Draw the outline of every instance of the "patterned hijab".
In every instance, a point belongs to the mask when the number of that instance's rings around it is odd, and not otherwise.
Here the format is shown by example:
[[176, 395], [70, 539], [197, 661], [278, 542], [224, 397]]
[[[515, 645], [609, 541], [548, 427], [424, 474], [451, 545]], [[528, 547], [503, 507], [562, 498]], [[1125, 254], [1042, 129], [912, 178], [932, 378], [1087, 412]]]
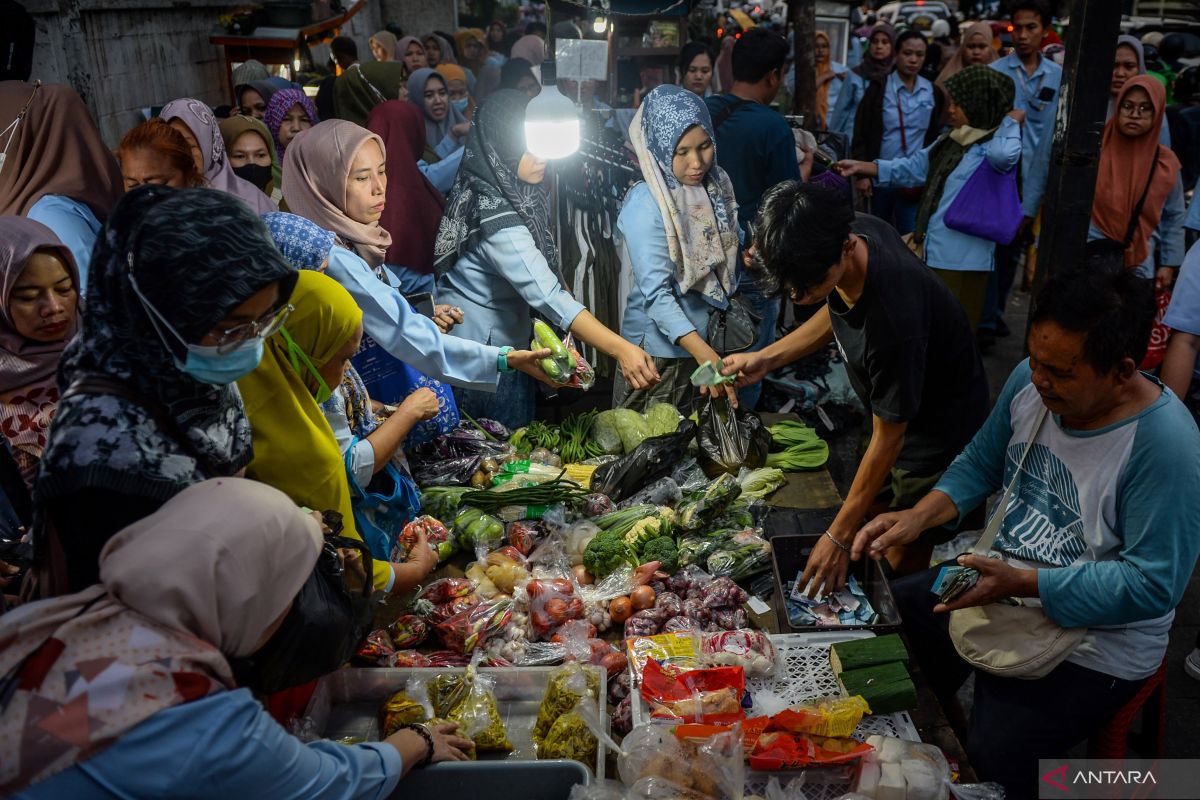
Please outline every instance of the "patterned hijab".
[[279, 139], [279, 131], [284, 118], [294, 106], [299, 105], [304, 111], [312, 125], [318, 124], [320, 119], [313, 103], [301, 89], [284, 89], [274, 94], [268, 103], [263, 120], [274, 140], [278, 153], [284, 153], [286, 148]]
[[439, 276], [449, 271], [459, 258], [484, 239], [502, 229], [523, 225], [529, 230], [536, 245], [553, 271], [559, 274], [559, 254], [550, 230], [548, 190], [544, 183], [535, 185], [519, 180], [516, 173], [518, 164], [525, 151], [524, 117], [529, 98], [521, 92], [505, 89], [493, 93], [479, 108], [469, 134], [459, 172], [449, 194], [435, 243], [433, 269]]
[[85, 204], [102, 224], [123, 194], [123, 180], [116, 159], [103, 141], [83, 101], [70, 87], [58, 85], [35, 86], [19, 81], [2, 81], [0, 85], [0, 131], [7, 130], [24, 108], [25, 114], [10, 133], [0, 137], [0, 150], [7, 148], [4, 167], [0, 172], [0, 215], [25, 215], [33, 205], [45, 195], [61, 195]]
[[182, 120], [195, 138], [202, 154], [204, 165], [204, 174], [210, 188], [229, 193], [243, 201], [257, 214], [277, 210], [275, 204], [259, 189], [234, 173], [227, 159], [224, 142], [216, 119], [208, 106], [197, 100], [185, 98], [172, 101], [162, 108], [159, 116], [167, 122], [177, 119]]
[[950, 98], [961, 108], [969, 122], [939, 139], [930, 152], [926, 187], [921, 199], [914, 233], [916, 241], [923, 241], [931, 217], [940, 205], [947, 178], [959, 164], [967, 149], [973, 145], [988, 141], [1013, 107], [1016, 86], [1008, 75], [985, 65], [979, 64], [967, 67], [947, 79], [945, 89]]
[[375, 141], [386, 158], [386, 149], [382, 139], [364, 128], [344, 120], [327, 120], [296, 136], [286, 152], [283, 181], [283, 195], [289, 209], [337, 235], [373, 268], [381, 265], [392, 242], [390, 234], [378, 221], [367, 224], [352, 219], [345, 214], [346, 184], [353, 161], [360, 149], [370, 141]]
[[36, 483], [35, 498], [41, 501], [89, 487], [166, 500], [187, 486], [210, 477], [233, 475], [250, 461], [250, 430], [239, 394], [233, 386], [213, 386], [196, 380], [175, 365], [184, 355], [179, 347], [169, 351], [128, 281], [131, 257], [143, 295], [187, 342], [197, 342], [232, 310], [267, 285], [279, 283], [279, 303], [288, 301], [297, 275], [275, 249], [261, 220], [225, 193], [207, 189], [177, 189], [149, 185], [129, 192], [114, 210], [93, 252], [82, 331], [66, 348], [59, 370], [59, 386], [65, 390], [75, 379], [95, 373], [121, 382], [148, 400], [155, 401], [187, 437], [187, 448], [153, 421], [151, 413], [137, 404], [109, 394], [80, 394], [61, 401]]
[[729, 176], [714, 161], [701, 186], [687, 186], [677, 181], [672, 168], [674, 153], [681, 138], [693, 127], [701, 126], [712, 140], [715, 155], [715, 138], [708, 110], [702, 98], [678, 85], [662, 84], [647, 95], [630, 125], [630, 135], [644, 179], [659, 208], [664, 223], [669, 254], [676, 267], [675, 279], [682, 291], [698, 291], [713, 304], [723, 307], [732, 289], [738, 245], [735, 196]]
[[297, 215], [283, 212], [273, 212], [263, 215], [263, 220], [276, 247], [287, 261], [298, 270], [324, 271], [329, 255], [336, 240], [336, 235]]
[[426, 107], [424, 94], [429, 80], [435, 78], [448, 88], [447, 79], [434, 69], [424, 68], [414, 72], [408, 79], [409, 100], [424, 112], [427, 148], [434, 148], [447, 136], [455, 125], [466, 122], [466, 117], [447, 100], [447, 115], [440, 121], [433, 120]]
[[28, 604], [0, 616], [0, 751], [7, 755], [0, 765], [0, 794], [8, 796], [97, 755], [130, 730], [161, 711], [235, 688], [227, 657], [246, 656], [291, 603], [315, 565], [324, 540], [316, 522], [279, 491], [253, 481], [225, 478], [201, 482], [181, 492], [153, 514], [115, 534], [100, 553], [100, 583], [77, 593]]
[[334, 86], [334, 99], [337, 116], [364, 127], [370, 111], [381, 102], [398, 99], [406, 71], [405, 65], [400, 61], [387, 62], [372, 62], [365, 64], [354, 64], [336, 79]]

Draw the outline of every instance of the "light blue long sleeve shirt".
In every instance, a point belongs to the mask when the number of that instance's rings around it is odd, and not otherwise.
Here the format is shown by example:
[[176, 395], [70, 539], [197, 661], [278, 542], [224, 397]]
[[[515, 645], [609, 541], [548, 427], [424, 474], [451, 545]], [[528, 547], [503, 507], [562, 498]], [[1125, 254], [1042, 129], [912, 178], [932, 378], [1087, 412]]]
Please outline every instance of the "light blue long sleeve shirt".
[[[956, 167], [947, 178], [938, 208], [932, 214], [926, 231], [925, 254], [929, 266], [944, 270], [991, 271], [994, 267], [994, 242], [949, 228], [944, 221], [947, 212], [966, 183], [986, 159], [993, 169], [1001, 173], [1007, 173], [1014, 169], [1021, 156], [1022, 145], [1020, 127], [1014, 119], [1006, 116], [990, 140], [969, 147]], [[877, 183], [882, 186], [924, 186], [929, 166], [929, 155], [936, 142], [908, 158], [875, 161], [879, 168]]]
[[1200, 191], [1193, 193], [1193, 198], [1188, 209], [1187, 215], [1183, 223], [1183, 227], [1196, 231], [1200, 231]]
[[433, 148], [440, 158], [445, 159], [458, 150], [462, 150], [464, 146], [453, 134], [447, 133], [439, 143]]
[[[1014, 107], [1025, 111], [1026, 117], [1022, 133], [1022, 205], [1026, 217], [1036, 216], [1044, 195], [1048, 175], [1056, 111], [1060, 94], [1062, 68], [1051, 60], [1039, 55], [1039, 65], [1031, 76], [1027, 74], [1017, 54], [1013, 53], [993, 62], [989, 66], [1009, 76], [1014, 82], [1016, 88]], [[1044, 90], [1050, 90], [1048, 99], [1039, 99]]]
[[660, 358], [691, 358], [690, 354], [676, 343], [692, 331], [706, 332], [709, 315], [714, 308], [701, 293], [693, 291], [682, 292], [675, 278], [676, 266], [669, 256], [664, 219], [646, 183], [639, 183], [626, 194], [617, 224], [632, 266], [633, 277], [621, 326], [621, 336], [641, 347], [652, 356]]
[[226, 692], [161, 711], [125, 733], [103, 751], [14, 795], [14, 800], [139, 800], [143, 798], [170, 798], [174, 800], [216, 800], [262, 798], [277, 800], [383, 800], [393, 793], [402, 775], [402, 759], [394, 747], [379, 742], [347, 745], [326, 741], [305, 744], [285, 731], [245, 689]]
[[87, 205], [68, 197], [57, 195], [44, 195], [30, 207], [25, 216], [41, 223], [52, 230], [59, 239], [72, 253], [79, 271], [80, 283], [77, 289], [81, 297], [85, 296], [91, 255], [94, 244], [102, 225]]
[[845, 76], [837, 95], [836, 102], [831, 98], [830, 105], [832, 109], [827, 127], [831, 131], [844, 135], [846, 139], [848, 148], [852, 141], [855, 120], [858, 107], [865, 93], [867, 86], [866, 80], [857, 73], [850, 71]]
[[[1170, 303], [1162, 323], [1173, 331], [1181, 332], [1195, 336], [1200, 336], [1200, 243], [1195, 243], [1188, 251], [1182, 263], [1178, 278], [1173, 289]], [[1200, 359], [1196, 361], [1193, 377], [1200, 378]]]
[[498, 348], [444, 335], [432, 320], [416, 312], [398, 291], [379, 279], [363, 259], [343, 247], [335, 246], [331, 250], [326, 274], [347, 289], [362, 310], [364, 331], [393, 356], [429, 376], [463, 388], [496, 392], [498, 377]]
[[930, 124], [935, 102], [933, 86], [927, 79], [918, 76], [911, 93], [895, 71], [889, 74], [884, 87], [882, 110], [883, 132], [880, 148], [880, 158], [891, 159], [914, 155], [924, 147], [924, 140]]
[[[1177, 177], [1176, 181], [1164, 204], [1159, 223], [1150, 236], [1148, 257], [1136, 268], [1140, 277], [1153, 278], [1157, 266], [1180, 266], [1185, 254], [1184, 220], [1185, 216], [1184, 195], [1181, 177]], [[1091, 220], [1089, 224], [1088, 237], [1090, 241], [1107, 237]], [[1160, 257], [1156, 266], [1156, 249], [1159, 251]]]
[[444, 194], [448, 193], [456, 177], [465, 149], [460, 147], [435, 164], [429, 164], [423, 160], [418, 160], [417, 165], [419, 170], [438, 190]]
[[[1175, 609], [1182, 598], [1200, 551], [1200, 504], [1189, 501], [1200, 493], [1200, 433], [1185, 406], [1164, 386], [1158, 397], [1146, 410], [1101, 429], [1082, 431], [1066, 428], [1058, 416], [1048, 414], [1022, 469], [993, 548], [1015, 567], [1037, 569], [1040, 602], [1049, 617], [1064, 628], [1085, 627], [1089, 632], [1067, 661], [1123, 679], [1137, 680], [1155, 673], [1163, 657]], [[1012, 480], [1042, 404], [1027, 360], [1014, 369], [984, 425], [934, 488], [949, 496], [962, 516]]]
[[450, 332], [454, 336], [490, 345], [528, 347], [532, 331], [532, 312], [536, 311], [561, 333], [567, 330], [585, 307], [567, 292], [537, 247], [528, 229], [523, 226], [512, 226], [495, 232], [458, 260], [452, 268], [437, 280], [437, 297], [439, 302], [459, 307], [463, 310], [465, 321]]

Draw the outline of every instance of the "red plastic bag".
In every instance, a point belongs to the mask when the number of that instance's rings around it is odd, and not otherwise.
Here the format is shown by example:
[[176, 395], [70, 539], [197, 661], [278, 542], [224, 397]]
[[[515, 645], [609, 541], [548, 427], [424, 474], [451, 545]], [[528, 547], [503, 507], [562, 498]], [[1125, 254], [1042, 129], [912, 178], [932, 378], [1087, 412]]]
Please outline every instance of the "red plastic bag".
[[725, 667], [680, 671], [664, 668], [658, 661], [650, 660], [643, 671], [641, 692], [644, 700], [650, 705], [652, 717], [690, 723], [731, 724], [741, 721], [746, 717], [741, 703], [745, 692], [745, 675], [742, 667]]
[[1161, 290], [1156, 292], [1156, 311], [1146, 354], [1139, 368], [1143, 370], [1151, 370], [1159, 366], [1164, 358], [1171, 329], [1162, 323], [1171, 300], [1172, 295], [1170, 290]]
[[759, 735], [748, 760], [751, 767], [760, 770], [787, 770], [818, 766], [834, 766], [854, 762], [874, 748], [854, 739], [831, 738], [779, 732], [767, 732]]

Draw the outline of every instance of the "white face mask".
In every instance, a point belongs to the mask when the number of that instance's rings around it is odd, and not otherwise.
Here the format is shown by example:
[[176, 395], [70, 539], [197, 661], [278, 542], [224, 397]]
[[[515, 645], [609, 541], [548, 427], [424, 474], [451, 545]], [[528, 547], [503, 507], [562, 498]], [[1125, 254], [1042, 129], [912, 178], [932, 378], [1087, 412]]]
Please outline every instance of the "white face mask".
[[38, 90], [42, 85], [40, 80], [34, 84], [33, 92], [29, 99], [13, 121], [0, 132], [0, 139], [4, 139], [3, 150], [0, 150], [0, 171], [2, 171], [7, 157], [7, 153], [15, 136], [18, 126], [28, 111]]

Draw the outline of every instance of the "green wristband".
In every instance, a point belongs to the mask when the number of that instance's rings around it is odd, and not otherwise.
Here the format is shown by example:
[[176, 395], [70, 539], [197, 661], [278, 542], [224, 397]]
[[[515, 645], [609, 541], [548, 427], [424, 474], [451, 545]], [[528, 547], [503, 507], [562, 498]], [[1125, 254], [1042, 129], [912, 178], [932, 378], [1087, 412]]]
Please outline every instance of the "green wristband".
[[507, 373], [513, 371], [513, 369], [508, 362], [508, 354], [514, 350], [515, 348], [511, 346], [504, 346], [499, 349], [497, 364], [499, 373]]

